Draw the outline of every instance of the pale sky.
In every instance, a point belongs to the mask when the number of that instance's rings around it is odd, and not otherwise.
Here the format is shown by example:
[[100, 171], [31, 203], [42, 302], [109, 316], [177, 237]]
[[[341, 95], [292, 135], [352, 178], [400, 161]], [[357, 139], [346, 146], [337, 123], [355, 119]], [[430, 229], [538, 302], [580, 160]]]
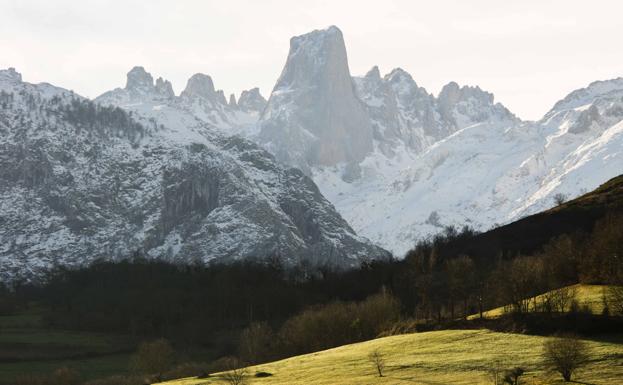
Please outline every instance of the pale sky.
[[352, 75], [361, 75], [377, 64], [383, 75], [397, 66], [410, 73], [418, 84], [436, 95], [444, 84], [454, 80], [460, 84], [476, 85], [495, 94], [496, 99], [523, 119], [538, 119], [568, 92], [594, 81], [623, 76], [623, 2], [618, 0], [525, 0], [521, 1], [489, 0], [454, 1], [276, 0], [165, 1], [161, 0], [74, 0], [0, 0], [0, 68], [15, 67], [28, 82], [49, 82], [91, 97], [125, 84], [125, 73], [135, 65], [143, 65], [155, 78], [160, 76], [172, 82], [176, 93], [181, 92], [192, 73], [201, 72], [211, 75], [216, 85], [227, 94], [258, 86], [264, 96], [268, 96], [285, 62], [290, 37], [332, 25], [338, 26], [344, 33]]

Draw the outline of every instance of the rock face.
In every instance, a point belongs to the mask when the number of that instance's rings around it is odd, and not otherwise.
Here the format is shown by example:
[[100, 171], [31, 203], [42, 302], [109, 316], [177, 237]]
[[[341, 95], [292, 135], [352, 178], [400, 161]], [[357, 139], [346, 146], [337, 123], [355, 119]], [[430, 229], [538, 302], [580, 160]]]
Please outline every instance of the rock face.
[[[153, 84], [152, 77], [143, 70], [134, 68], [128, 75], [128, 86], [103, 95], [100, 103], [94, 103], [63, 89], [44, 84], [36, 85], [24, 83], [15, 71], [0, 71], [0, 281], [35, 277], [49, 267], [83, 265], [99, 258], [117, 259], [128, 257], [137, 251], [150, 258], [161, 258], [181, 263], [221, 261], [279, 256], [287, 266], [305, 261], [313, 265], [329, 265], [342, 268], [358, 265], [362, 260], [388, 257], [388, 253], [358, 236], [320, 193], [313, 181], [296, 169], [285, 169], [267, 152], [244, 138], [227, 136], [187, 111], [181, 98], [169, 97], [167, 81]], [[215, 94], [208, 77], [196, 77], [182, 98], [208, 98]], [[112, 105], [110, 101], [135, 106], [130, 112]]]
[[182, 92], [180, 96], [187, 99], [200, 98], [216, 102], [218, 98], [215, 88], [211, 77], [205, 74], [197, 73], [192, 76], [188, 81], [186, 87]]
[[365, 76], [354, 78], [358, 97], [364, 102], [374, 130], [374, 138], [379, 149], [389, 156], [393, 156], [399, 147], [406, 147], [417, 154], [436, 142], [467, 126], [493, 120], [512, 124], [520, 121], [500, 103], [494, 103], [493, 95], [476, 87], [460, 86], [453, 81], [444, 87], [437, 98], [415, 83], [410, 74], [399, 68], [393, 70], [381, 79], [378, 67], [374, 67]]
[[249, 112], [249, 111], [261, 113], [266, 106], [267, 102], [265, 98], [261, 94], [258, 87], [243, 91], [242, 92], [238, 101], [238, 106], [243, 110]]
[[292, 38], [290, 42], [290, 49], [285, 66], [265, 108], [260, 121], [261, 127], [259, 138], [276, 156], [282, 162], [296, 166], [306, 171], [315, 166], [331, 166], [340, 163], [359, 163], [372, 149], [372, 129], [363, 105], [355, 95], [353, 83], [349, 71], [344, 41], [341, 31], [334, 26], [324, 30], [317, 30], [310, 33]]

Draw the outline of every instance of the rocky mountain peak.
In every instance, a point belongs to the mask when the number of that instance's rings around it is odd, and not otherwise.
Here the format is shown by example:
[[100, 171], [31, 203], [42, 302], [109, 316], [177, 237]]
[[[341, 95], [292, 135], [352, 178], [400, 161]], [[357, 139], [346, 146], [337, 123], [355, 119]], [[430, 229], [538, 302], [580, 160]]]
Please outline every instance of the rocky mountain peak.
[[597, 81], [590, 83], [587, 87], [576, 90], [570, 93], [564, 98], [556, 103], [552, 109], [546, 114], [544, 119], [548, 119], [553, 114], [565, 110], [572, 109], [592, 103], [596, 100], [610, 97], [611, 96], [620, 96], [623, 92], [623, 77], [602, 81]]
[[324, 80], [317, 78], [321, 76], [339, 78], [350, 77], [344, 40], [341, 32], [335, 25], [323, 30], [315, 30], [306, 34], [294, 37], [290, 41], [290, 50], [286, 64], [275, 88], [276, 89], [285, 85], [295, 86], [314, 85], [319, 81]]
[[238, 100], [238, 106], [242, 109], [248, 111], [253, 111], [262, 112], [265, 107], [267, 103], [266, 99], [261, 95], [259, 88], [256, 87], [249, 90], [243, 90]]
[[171, 82], [167, 80], [165, 80], [161, 77], [160, 77], [156, 80], [155, 89], [158, 94], [160, 94], [168, 98], [172, 98], [176, 96], [173, 90]]
[[0, 79], [5, 79], [11, 81], [17, 82], [21, 82], [22, 81], [22, 77], [20, 73], [15, 70], [15, 68], [11, 67], [9, 68], [4, 70], [0, 70]]
[[216, 93], [212, 79], [210, 76], [201, 73], [197, 73], [191, 76], [187, 82], [186, 88], [182, 91], [181, 96], [190, 98], [197, 97], [207, 99], [213, 99], [216, 97]]
[[282, 161], [306, 170], [315, 165], [333, 165], [343, 162], [349, 163], [361, 161], [372, 149], [372, 128], [363, 106], [355, 93], [353, 82], [349, 71], [345, 45], [341, 31], [336, 26], [323, 30], [316, 30], [304, 35], [293, 37], [290, 42], [290, 49], [284, 68], [262, 115], [260, 140], [273, 146], [278, 158]]
[[[413, 96], [412, 94], [420, 89], [415, 81], [410, 74], [401, 68], [394, 68], [389, 74], [385, 75], [384, 80], [389, 83], [392, 88], [396, 94], [401, 95], [407, 94]], [[422, 88], [420, 94], [428, 95], [425, 89]]]
[[378, 66], [374, 66], [366, 73], [365, 78], [371, 80], [381, 80], [381, 78], [380, 71]]
[[127, 74], [126, 90], [137, 90], [142, 91], [151, 90], [154, 86], [154, 81], [152, 75], [145, 70], [142, 66], [134, 66]]
[[484, 91], [478, 86], [473, 87], [467, 86], [460, 87], [457, 83], [453, 81], [445, 85], [442, 89], [438, 97], [439, 101], [443, 104], [452, 105], [470, 99], [475, 99], [484, 104], [494, 104], [494, 95], [488, 92]]
[[228, 104], [230, 107], [235, 109], [238, 108], [238, 107], [235, 96], [232, 92], [232, 94], [230, 94], [229, 102]]
[[218, 102], [223, 105], [227, 105], [227, 100], [225, 96], [225, 94], [223, 90], [220, 90], [216, 91], [216, 97]]

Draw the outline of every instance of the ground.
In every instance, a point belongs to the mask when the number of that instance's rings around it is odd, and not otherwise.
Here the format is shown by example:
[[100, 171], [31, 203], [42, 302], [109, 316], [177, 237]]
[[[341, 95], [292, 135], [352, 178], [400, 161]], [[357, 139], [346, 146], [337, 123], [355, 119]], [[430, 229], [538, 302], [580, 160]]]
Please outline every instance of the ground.
[[[589, 309], [592, 314], [601, 314], [604, 307], [604, 297], [607, 286], [601, 285], [592, 285], [578, 284], [569, 287], [570, 289], [575, 290], [576, 298], [581, 309]], [[500, 307], [483, 312], [483, 316], [486, 318], [493, 318], [501, 316], [505, 313], [505, 307]], [[537, 302], [541, 303], [544, 295], [540, 295], [536, 297]], [[474, 319], [480, 316], [476, 314], [467, 318], [470, 319]]]
[[[458, 385], [491, 384], [486, 371], [497, 363], [503, 368], [522, 367], [527, 371], [524, 384], [556, 384], [560, 382], [555, 374], [547, 371], [542, 364], [542, 346], [547, 337], [492, 332], [485, 330], [446, 330], [387, 337], [356, 344], [348, 345], [324, 351], [295, 357], [249, 368], [250, 384], [283, 385], [331, 385], [402, 384], [441, 385], [454, 384]], [[585, 384], [600, 385], [611, 385], [620, 384], [623, 378], [623, 336], [613, 337], [603, 340], [589, 340], [592, 360], [588, 366], [577, 374], [577, 380]], [[169, 385], [224, 384], [223, 379], [218, 374], [204, 379], [189, 378], [163, 383]], [[377, 348], [386, 359], [385, 377], [379, 378], [367, 356]], [[254, 374], [260, 371], [271, 373], [271, 377], [255, 379]]]
[[131, 338], [124, 336], [75, 331], [55, 330], [46, 329], [41, 319], [40, 311], [35, 305], [22, 314], [13, 316], [0, 316], [0, 385], [9, 385], [18, 376], [27, 373], [49, 374], [58, 368], [66, 366], [78, 370], [85, 379], [99, 378], [128, 371], [129, 354], [134, 348], [135, 343]]

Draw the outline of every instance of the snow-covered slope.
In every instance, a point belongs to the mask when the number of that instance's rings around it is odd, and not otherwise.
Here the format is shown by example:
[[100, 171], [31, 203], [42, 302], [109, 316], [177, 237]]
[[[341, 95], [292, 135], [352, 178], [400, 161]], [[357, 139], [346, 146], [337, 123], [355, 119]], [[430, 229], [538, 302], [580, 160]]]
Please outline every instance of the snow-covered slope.
[[460, 129], [418, 153], [405, 146], [398, 147], [391, 156], [379, 151], [371, 155], [361, 163], [362, 178], [349, 182], [342, 180], [339, 168], [318, 168], [314, 170], [314, 179], [325, 194], [357, 231], [400, 255], [410, 248], [415, 241], [441, 231], [443, 227], [469, 225], [481, 231], [554, 206], [554, 195], [561, 194], [570, 198], [595, 188], [605, 181], [623, 172], [623, 83], [618, 79], [608, 82], [600, 82], [575, 92], [558, 104], [540, 122], [521, 122], [511, 119], [488, 118]]
[[[228, 261], [244, 258], [280, 257], [286, 265], [304, 261], [341, 267], [355, 266], [363, 259], [388, 257], [387, 253], [357, 235], [321, 194], [311, 179], [296, 169], [285, 169], [267, 152], [251, 142], [238, 136], [228, 136], [204, 121], [227, 109], [198, 114], [209, 103], [221, 103], [206, 78], [194, 79], [181, 97], [175, 97], [168, 82], [159, 80], [154, 84], [150, 75], [139, 67], [129, 73], [127, 87], [107, 93], [98, 104], [51, 85], [25, 83], [13, 69], [0, 71], [0, 281], [35, 276], [43, 269], [58, 265], [69, 266], [81, 265], [99, 258], [125, 258], [138, 251], [145, 256], [187, 263], [198, 261]], [[105, 105], [113, 101], [127, 110]]]
[[[401, 256], [415, 241], [443, 230], [444, 226], [468, 225], [483, 230], [552, 206], [556, 193], [572, 197], [592, 188], [623, 171], [621, 140], [623, 80], [619, 79], [591, 84], [588, 88], [576, 91], [560, 102], [540, 122], [522, 122], [500, 103], [495, 103], [493, 95], [476, 87], [460, 86], [452, 81], [435, 97], [419, 86], [407, 72], [398, 68], [383, 77], [375, 66], [365, 76], [353, 78], [354, 96], [347, 92], [336, 93], [334, 83], [324, 81], [340, 74], [338, 84], [344, 83], [343, 90], [350, 87], [344, 79], [348, 70], [343, 49], [327, 49], [339, 34], [336, 27], [294, 38], [281, 78], [271, 96], [259, 126], [270, 127], [259, 140], [282, 161], [298, 166], [302, 162], [295, 157], [305, 155], [305, 172], [311, 175], [321, 190], [358, 232]], [[348, 132], [347, 138], [366, 139], [362, 157], [332, 158], [331, 162], [309, 161], [308, 149], [314, 146], [332, 151], [332, 144], [341, 143], [341, 132]], [[356, 105], [354, 97], [363, 103], [367, 122], [349, 126], [332, 117], [346, 115], [353, 116], [352, 122], [362, 122], [361, 112], [353, 112], [340, 103], [344, 98], [351, 105]], [[326, 140], [319, 140], [316, 127], [317, 122], [330, 130]], [[339, 62], [340, 72], [325, 64]], [[306, 114], [314, 116], [316, 120], [305, 120]], [[370, 125], [372, 129], [371, 147], [368, 133]], [[330, 117], [327, 123], [320, 117]]]

